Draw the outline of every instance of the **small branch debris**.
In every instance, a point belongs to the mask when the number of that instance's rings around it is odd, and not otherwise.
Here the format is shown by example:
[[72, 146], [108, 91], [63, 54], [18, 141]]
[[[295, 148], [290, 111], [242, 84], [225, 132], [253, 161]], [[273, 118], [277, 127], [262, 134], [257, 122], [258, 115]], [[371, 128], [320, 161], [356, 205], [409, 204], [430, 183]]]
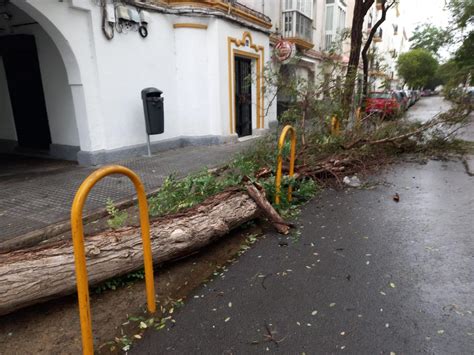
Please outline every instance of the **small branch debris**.
[[277, 212], [266, 198], [264, 192], [259, 190], [254, 183], [248, 183], [246, 186], [249, 196], [254, 200], [257, 205], [272, 223], [275, 227], [278, 232], [285, 235], [289, 233], [289, 231], [292, 226], [290, 223], [284, 221], [282, 217]]

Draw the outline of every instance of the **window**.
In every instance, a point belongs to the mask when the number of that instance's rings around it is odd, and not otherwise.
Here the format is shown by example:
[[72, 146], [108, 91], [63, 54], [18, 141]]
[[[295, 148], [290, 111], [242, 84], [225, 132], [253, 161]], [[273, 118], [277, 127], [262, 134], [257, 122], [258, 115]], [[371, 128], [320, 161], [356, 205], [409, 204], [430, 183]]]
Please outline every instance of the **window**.
[[326, 31], [332, 31], [333, 29], [333, 21], [334, 15], [333, 17], [334, 6], [327, 6], [326, 11], [326, 27], [325, 25]]
[[342, 31], [345, 27], [346, 11], [344, 8], [338, 7], [338, 26], [337, 31]]
[[326, 7], [325, 30], [325, 49], [328, 50], [331, 48], [336, 37], [336, 35], [340, 34], [345, 27], [346, 15], [346, 5], [344, 1], [340, 0], [326, 0]]
[[285, 11], [291, 11], [295, 10], [299, 12], [312, 19], [313, 1], [314, 0], [285, 0], [284, 12]]
[[375, 99], [388, 99], [392, 98], [392, 95], [390, 93], [378, 92], [373, 92], [369, 94], [369, 97]]
[[284, 16], [284, 29], [285, 33], [290, 32], [292, 31], [292, 27], [293, 27], [292, 23], [292, 19], [293, 17], [291, 13], [285, 13]]
[[283, 15], [283, 36], [289, 38], [294, 37], [301, 38], [309, 42], [312, 42], [312, 34], [313, 24], [312, 17], [313, 7], [312, 9], [313, 0], [285, 0]]

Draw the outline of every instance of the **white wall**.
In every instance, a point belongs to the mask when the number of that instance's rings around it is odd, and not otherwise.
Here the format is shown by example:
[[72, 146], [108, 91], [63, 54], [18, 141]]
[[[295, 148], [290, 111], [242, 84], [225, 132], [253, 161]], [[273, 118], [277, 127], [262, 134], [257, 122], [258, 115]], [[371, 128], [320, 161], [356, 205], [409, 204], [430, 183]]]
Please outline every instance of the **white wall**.
[[[241, 38], [246, 28], [213, 18], [184, 17], [151, 13], [152, 22], [148, 25], [149, 35], [144, 40], [135, 32], [124, 34], [115, 34], [113, 41], [107, 41], [100, 31], [94, 31], [94, 38], [98, 62], [98, 72], [105, 125], [108, 131], [106, 149], [111, 149], [145, 142], [145, 130], [140, 90], [151, 85], [163, 91], [165, 99], [165, 134], [152, 136], [152, 141], [184, 136], [229, 135], [229, 116], [227, 36]], [[267, 61], [268, 57], [269, 40], [267, 35], [251, 30], [255, 43], [265, 46]], [[192, 23], [208, 25], [208, 29], [184, 28], [172, 28], [175, 23]], [[93, 11], [93, 22], [99, 21], [99, 14]], [[256, 111], [253, 118], [256, 128]], [[99, 24], [93, 28], [100, 28]]]
[[35, 36], [38, 50], [38, 54], [45, 98], [52, 143], [57, 144], [76, 146], [80, 146], [73, 103], [72, 94], [67, 81], [67, 77], [64, 65], [59, 52], [53, 42], [40, 26], [35, 26], [31, 31]]
[[11, 140], [17, 141], [16, 131], [14, 123], [14, 118], [11, 105], [8, 87], [5, 70], [2, 57], [0, 55], [0, 139]]
[[[66, 2], [26, 0], [40, 15], [34, 19], [44, 18], [41, 25], [47, 29], [64, 57], [68, 84], [73, 93], [70, 106], [74, 106], [81, 150], [91, 152], [123, 148], [146, 143], [146, 138], [141, 89], [148, 87], [156, 87], [164, 92], [165, 133], [151, 137], [153, 142], [185, 136], [229, 135], [229, 117], [227, 36], [240, 38], [247, 28], [217, 18], [197, 17], [183, 17], [152, 12], [147, 38], [140, 37], [138, 32], [116, 33], [112, 40], [107, 40], [101, 30], [102, 22], [100, 8], [91, 1], [73, 0]], [[265, 56], [269, 58], [269, 40], [267, 34], [251, 31], [256, 44], [265, 46]], [[174, 23], [199, 23], [208, 25], [208, 29], [174, 28]], [[14, 4], [21, 0], [12, 0]]]
[[100, 12], [94, 7], [92, 11], [93, 25], [93, 32], [97, 62], [97, 76], [99, 84], [100, 102], [103, 118], [103, 126], [107, 132], [104, 144], [104, 149], [112, 149], [132, 145], [142, 144], [146, 142], [145, 126], [141, 90], [147, 87], [155, 87], [164, 92], [165, 133], [159, 136], [153, 136], [152, 140], [171, 138], [179, 135], [180, 131], [177, 113], [178, 106], [177, 95], [176, 60], [172, 24], [167, 17], [160, 14], [152, 14], [152, 21], [148, 26], [149, 33], [147, 38], [141, 38], [137, 32], [132, 32], [125, 34], [116, 33], [114, 38], [110, 41], [105, 38], [100, 30]]
[[[211, 44], [208, 39], [209, 31], [204, 29], [184, 28], [175, 28], [174, 35], [176, 51], [176, 73], [178, 110], [178, 114], [181, 134], [198, 136], [212, 134], [217, 135], [223, 133], [215, 129], [215, 127], [210, 123], [218, 119], [217, 115], [212, 116], [209, 107], [216, 104], [210, 98], [214, 96], [209, 82], [217, 80], [218, 75], [211, 76], [214, 71], [208, 64], [210, 56], [208, 48]], [[207, 24], [204, 21], [193, 21], [193, 23]], [[177, 22], [182, 21], [178, 17]]]

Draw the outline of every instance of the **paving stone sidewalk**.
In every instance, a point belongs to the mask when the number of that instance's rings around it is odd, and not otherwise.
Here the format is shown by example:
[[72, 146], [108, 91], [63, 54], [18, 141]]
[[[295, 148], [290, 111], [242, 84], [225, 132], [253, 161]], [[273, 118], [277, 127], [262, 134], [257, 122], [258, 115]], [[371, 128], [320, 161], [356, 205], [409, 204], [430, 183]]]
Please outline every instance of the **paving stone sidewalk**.
[[[95, 168], [68, 165], [64, 168], [48, 171], [42, 174], [27, 174], [23, 176], [0, 179], [0, 250], [3, 243], [11, 243], [13, 239], [26, 234], [69, 219], [70, 209], [75, 193], [82, 182]], [[144, 157], [118, 162], [136, 172], [142, 180], [147, 192], [157, 189], [166, 177], [173, 173], [181, 177], [206, 167], [212, 168], [227, 162], [237, 153], [243, 151], [255, 143], [255, 139], [244, 142], [214, 146], [192, 146], [159, 153], [150, 158]], [[85, 213], [91, 212], [104, 207], [108, 197], [116, 201], [134, 198], [135, 194], [133, 186], [126, 177], [116, 175], [106, 177], [95, 186], [90, 194], [85, 207]]]

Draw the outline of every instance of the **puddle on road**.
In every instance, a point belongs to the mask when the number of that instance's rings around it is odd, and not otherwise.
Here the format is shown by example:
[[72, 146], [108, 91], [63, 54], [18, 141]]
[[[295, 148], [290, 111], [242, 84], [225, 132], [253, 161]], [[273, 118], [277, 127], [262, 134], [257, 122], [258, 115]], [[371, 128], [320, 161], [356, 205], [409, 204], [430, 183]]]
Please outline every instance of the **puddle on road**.
[[[49, 354], [53, 353], [72, 354], [81, 352], [81, 341], [76, 296], [72, 295], [63, 298], [27, 308], [0, 318], [0, 353], [11, 354]], [[154, 318], [159, 320], [161, 307], [168, 308], [177, 300], [186, 298], [194, 289], [213, 277], [214, 272], [235, 258], [249, 237], [261, 236], [264, 232], [261, 225], [251, 224], [237, 230], [192, 256], [155, 268], [155, 287], [157, 294], [157, 313]], [[127, 342], [140, 332], [140, 321], [129, 321], [130, 317], [148, 319], [146, 311], [145, 285], [142, 280], [127, 286], [97, 294], [91, 293], [91, 300], [94, 342], [97, 351], [100, 347], [100, 354], [118, 353]]]

